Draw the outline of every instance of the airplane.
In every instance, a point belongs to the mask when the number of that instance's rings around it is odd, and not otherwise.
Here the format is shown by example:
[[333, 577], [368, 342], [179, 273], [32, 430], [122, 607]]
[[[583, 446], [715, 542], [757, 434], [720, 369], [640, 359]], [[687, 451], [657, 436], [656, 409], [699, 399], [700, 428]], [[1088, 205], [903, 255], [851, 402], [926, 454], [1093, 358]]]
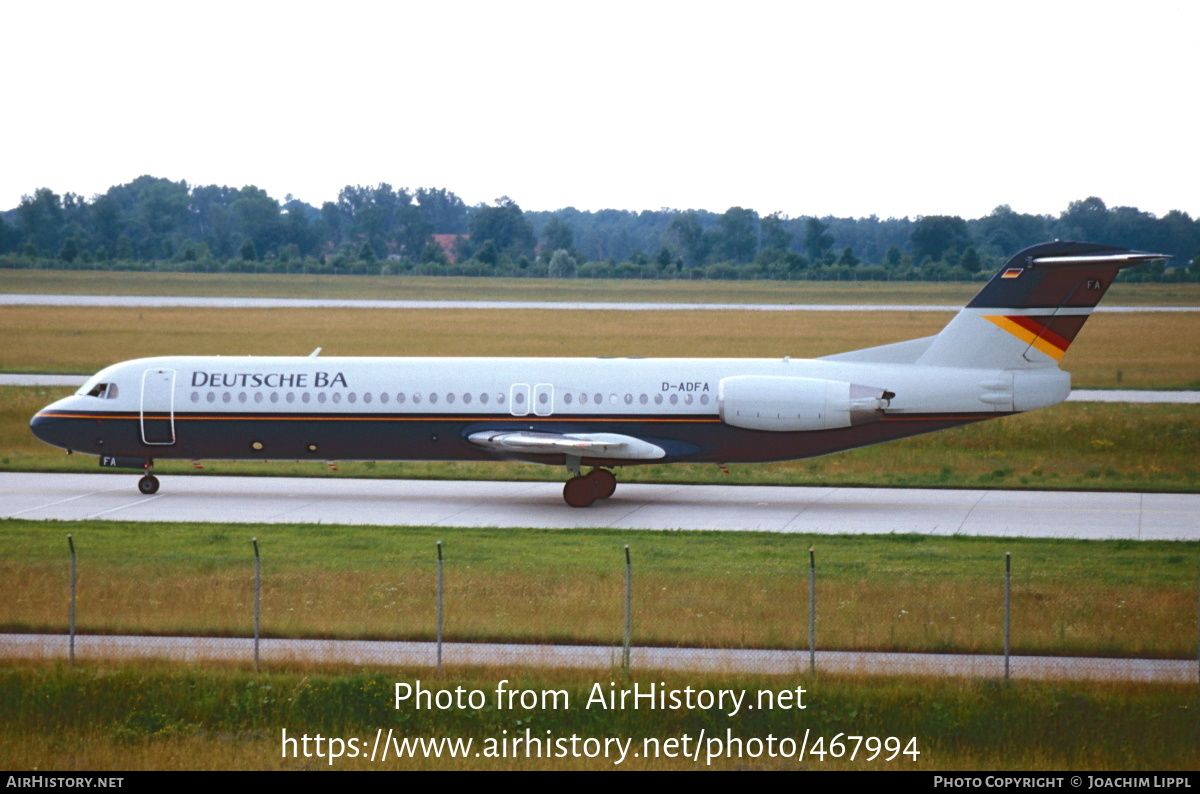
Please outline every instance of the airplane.
[[77, 393], [47, 406], [31, 419], [32, 433], [51, 445], [99, 457], [101, 467], [141, 469], [140, 492], [149, 495], [159, 490], [153, 462], [164, 459], [469, 461], [502, 459], [565, 466], [570, 475], [562, 492], [567, 505], [582, 508], [614, 495], [616, 467], [675, 462], [747, 463], [806, 458], [1055, 405], [1070, 395], [1070, 375], [1057, 364], [1121, 269], [1169, 256], [1097, 244], [1057, 241], [1033, 246], [1014, 255], [940, 333], [933, 336], [812, 359], [483, 358], [319, 357], [248, 357], [194, 356], [144, 358], [113, 364], [91, 377]]

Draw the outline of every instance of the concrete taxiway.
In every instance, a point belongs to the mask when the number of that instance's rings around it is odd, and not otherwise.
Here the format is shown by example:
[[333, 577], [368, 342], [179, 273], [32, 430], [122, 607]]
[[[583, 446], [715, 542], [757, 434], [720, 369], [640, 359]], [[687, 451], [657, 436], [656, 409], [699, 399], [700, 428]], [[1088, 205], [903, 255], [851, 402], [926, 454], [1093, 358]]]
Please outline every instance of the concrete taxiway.
[[[630, 666], [637, 669], [700, 671], [720, 673], [803, 673], [814, 667], [819, 672], [864, 675], [917, 675], [1003, 678], [1006, 659], [1001, 655], [932, 654], [841, 651], [816, 651], [811, 661], [808, 651], [647, 647], [633, 646], [630, 650]], [[435, 667], [438, 660], [438, 647], [434, 642], [262, 639], [258, 652], [263, 663], [308, 663], [419, 667]], [[220, 661], [249, 663], [254, 657], [254, 640], [250, 638], [84, 635], [75, 637], [75, 654], [77, 659], [164, 659], [187, 663]], [[1184, 683], [1197, 680], [1197, 660], [1024, 656], [1009, 658], [1010, 676], [1017, 679], [1097, 680]], [[540, 667], [611, 670], [622, 665], [623, 648], [616, 646], [587, 646], [445, 642], [441, 648], [442, 663], [451, 666], [516, 665]], [[0, 634], [0, 658], [65, 659], [69, 656], [69, 636], [38, 634]]]
[[832, 534], [917, 533], [935, 535], [1153, 540], [1200, 540], [1200, 494], [742, 486], [621, 484], [613, 497], [586, 509], [572, 509], [562, 502], [560, 482], [434, 481], [337, 478], [232, 477], [199, 475], [163, 476], [160, 493], [145, 497], [136, 490], [137, 474], [71, 474], [0, 473], [0, 517], [69, 521], [86, 520], [334, 524], [397, 526], [588, 528], [756, 531]]

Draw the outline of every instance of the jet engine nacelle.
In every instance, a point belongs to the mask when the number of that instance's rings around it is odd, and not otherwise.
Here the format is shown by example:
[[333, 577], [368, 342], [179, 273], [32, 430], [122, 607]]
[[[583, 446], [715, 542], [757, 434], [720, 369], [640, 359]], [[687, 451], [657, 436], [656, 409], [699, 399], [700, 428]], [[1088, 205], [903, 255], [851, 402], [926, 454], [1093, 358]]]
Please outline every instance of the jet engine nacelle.
[[768, 376], [741, 376], [722, 379], [719, 384], [718, 399], [720, 419], [728, 424], [740, 428], [774, 431], [808, 431], [841, 428], [878, 420], [894, 394], [878, 388], [824, 379]]

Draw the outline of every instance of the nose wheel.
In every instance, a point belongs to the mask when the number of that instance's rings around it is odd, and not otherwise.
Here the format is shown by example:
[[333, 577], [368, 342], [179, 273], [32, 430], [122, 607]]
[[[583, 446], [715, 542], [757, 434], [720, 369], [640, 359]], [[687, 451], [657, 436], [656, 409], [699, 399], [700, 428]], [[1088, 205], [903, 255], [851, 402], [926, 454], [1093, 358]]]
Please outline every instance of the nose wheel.
[[151, 474], [147, 474], [138, 480], [138, 488], [141, 493], [145, 495], [151, 495], [157, 492], [159, 488], [159, 482], [157, 478]]
[[614, 474], [606, 469], [596, 468], [584, 476], [574, 476], [565, 483], [563, 493], [564, 499], [569, 506], [581, 508], [591, 506], [595, 501], [613, 496], [616, 486], [616, 479]]

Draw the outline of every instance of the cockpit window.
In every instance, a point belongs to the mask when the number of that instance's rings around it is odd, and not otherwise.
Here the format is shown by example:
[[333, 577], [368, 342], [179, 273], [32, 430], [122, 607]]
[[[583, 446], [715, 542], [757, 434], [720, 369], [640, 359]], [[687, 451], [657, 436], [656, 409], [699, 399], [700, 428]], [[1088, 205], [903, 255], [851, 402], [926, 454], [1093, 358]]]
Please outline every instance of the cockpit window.
[[90, 390], [85, 395], [105, 399], [115, 399], [118, 395], [118, 386], [114, 383], [98, 383]]

